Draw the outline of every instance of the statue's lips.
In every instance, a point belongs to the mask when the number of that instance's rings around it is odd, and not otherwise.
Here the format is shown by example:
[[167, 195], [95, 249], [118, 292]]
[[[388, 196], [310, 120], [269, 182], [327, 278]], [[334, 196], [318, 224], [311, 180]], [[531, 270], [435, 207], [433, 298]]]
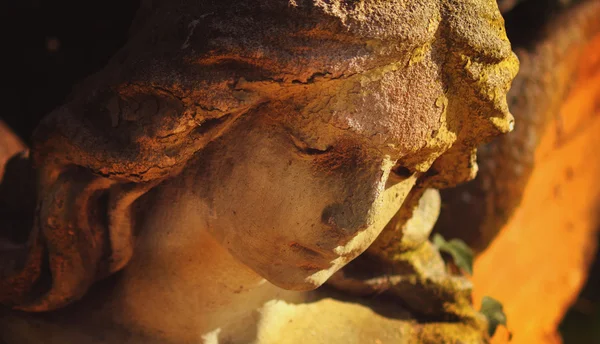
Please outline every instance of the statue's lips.
[[332, 263], [325, 264], [310, 262], [302, 262], [304, 263], [297, 264], [297, 267], [303, 270], [307, 271], [311, 271], [325, 270], [329, 269], [332, 265]]
[[326, 260], [328, 264], [327, 267], [329, 267], [329, 262], [334, 259], [340, 257], [332, 250], [324, 250], [317, 247], [304, 245], [296, 242], [292, 242], [289, 246], [292, 250], [294, 252], [308, 258], [312, 261], [320, 261], [320, 260], [324, 261]]

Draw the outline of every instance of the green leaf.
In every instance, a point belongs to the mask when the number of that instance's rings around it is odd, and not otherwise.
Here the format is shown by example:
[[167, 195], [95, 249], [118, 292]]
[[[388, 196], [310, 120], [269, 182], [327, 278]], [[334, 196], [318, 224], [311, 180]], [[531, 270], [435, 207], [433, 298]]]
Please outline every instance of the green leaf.
[[497, 327], [501, 325], [507, 326], [507, 319], [505, 313], [504, 313], [502, 304], [498, 301], [490, 297], [486, 296], [484, 298], [483, 296], [480, 312], [487, 318], [488, 322], [488, 332], [491, 338], [496, 331]]
[[453, 239], [447, 242], [438, 232], [433, 236], [432, 243], [437, 247], [440, 252], [444, 252], [452, 256], [453, 259], [456, 266], [465, 271], [471, 276], [473, 272], [473, 264], [474, 254], [470, 247], [461, 240], [457, 239]]

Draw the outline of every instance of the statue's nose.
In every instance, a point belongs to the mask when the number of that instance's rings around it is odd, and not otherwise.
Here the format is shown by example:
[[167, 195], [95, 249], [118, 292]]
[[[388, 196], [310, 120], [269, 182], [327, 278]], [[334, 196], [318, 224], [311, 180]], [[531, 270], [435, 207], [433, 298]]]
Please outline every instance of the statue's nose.
[[345, 202], [343, 203], [336, 203], [328, 205], [323, 211], [321, 217], [321, 221], [325, 224], [339, 230], [341, 230], [349, 234], [357, 233], [362, 228], [368, 226], [365, 220], [368, 216], [368, 208], [363, 205], [355, 205], [350, 202]]
[[323, 209], [321, 216], [321, 222], [337, 231], [344, 236], [352, 236], [365, 229], [373, 222], [374, 208], [376, 207], [380, 194], [384, 191], [391, 168], [392, 164], [387, 157], [376, 162], [372, 161], [362, 166], [354, 166], [352, 176], [349, 178], [338, 179], [342, 182], [340, 201], [330, 204]]

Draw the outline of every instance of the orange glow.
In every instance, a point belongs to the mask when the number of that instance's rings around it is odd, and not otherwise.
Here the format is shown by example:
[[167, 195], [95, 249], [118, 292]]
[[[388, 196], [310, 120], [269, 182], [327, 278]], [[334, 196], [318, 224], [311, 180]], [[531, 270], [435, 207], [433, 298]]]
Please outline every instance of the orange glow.
[[[600, 34], [588, 46], [582, 56], [579, 69], [567, 99], [563, 103], [559, 115], [548, 124], [537, 151], [534, 169], [525, 191], [522, 203], [491, 245], [476, 261], [474, 266], [475, 304], [479, 305], [482, 297], [488, 295], [500, 300], [504, 305], [513, 339], [510, 343], [560, 343], [561, 339], [557, 332], [558, 324], [584, 284], [597, 242], [597, 230], [600, 224], [598, 204], [600, 200], [600, 101]], [[501, 329], [494, 338], [493, 343], [506, 343], [508, 338], [506, 329]]]

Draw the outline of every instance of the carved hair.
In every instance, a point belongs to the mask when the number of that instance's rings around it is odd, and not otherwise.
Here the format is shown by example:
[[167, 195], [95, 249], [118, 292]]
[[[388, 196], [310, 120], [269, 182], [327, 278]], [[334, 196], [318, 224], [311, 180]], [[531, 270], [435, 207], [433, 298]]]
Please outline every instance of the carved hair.
[[473, 148], [487, 138], [510, 130], [513, 122], [504, 98], [518, 64], [504, 33], [503, 22], [494, 1], [435, 0], [410, 2], [411, 11], [405, 10], [401, 1], [265, 0], [257, 4], [249, 0], [207, 2], [181, 1], [157, 1], [151, 6], [144, 3], [132, 28], [130, 42], [115, 56], [104, 70], [77, 86], [69, 102], [46, 117], [35, 132], [32, 152], [38, 175], [38, 198], [34, 221], [26, 247], [0, 256], [0, 303], [28, 311], [46, 311], [61, 307], [83, 296], [93, 282], [123, 268], [132, 256], [134, 242], [132, 206], [136, 199], [165, 179], [178, 174], [188, 161], [207, 144], [221, 135], [238, 118], [259, 105], [300, 92], [305, 86], [366, 73], [390, 64], [409, 66], [435, 45], [440, 59], [447, 100], [442, 101], [447, 118], [446, 129], [456, 135], [458, 141], [444, 154], [439, 156], [440, 147], [427, 142], [422, 155], [402, 162], [411, 171], [434, 170], [419, 181], [429, 186], [446, 187], [473, 177], [476, 170]]

